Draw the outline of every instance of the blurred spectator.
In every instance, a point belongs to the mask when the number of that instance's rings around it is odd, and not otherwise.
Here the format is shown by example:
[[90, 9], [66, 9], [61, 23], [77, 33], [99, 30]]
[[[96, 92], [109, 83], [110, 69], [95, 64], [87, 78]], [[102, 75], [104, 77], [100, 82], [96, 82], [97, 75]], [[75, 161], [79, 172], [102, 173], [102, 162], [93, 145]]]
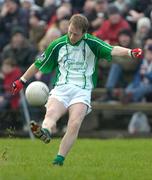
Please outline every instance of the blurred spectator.
[[86, 0], [83, 8], [83, 15], [87, 17], [89, 22], [89, 25], [88, 32], [91, 32], [89, 33], [93, 32], [94, 28], [92, 26], [92, 22], [96, 17], [95, 5], [95, 1], [91, 0]]
[[142, 46], [144, 49], [149, 46], [152, 45], [152, 31], [149, 31], [143, 40], [142, 45]]
[[[117, 87], [121, 88], [126, 86], [127, 82], [125, 75], [129, 74], [133, 74], [137, 67], [139, 63], [139, 61], [133, 60], [131, 60], [131, 62], [129, 57], [122, 57], [124, 58], [118, 57], [113, 57], [113, 61], [111, 63], [107, 63], [103, 62], [105, 64], [101, 64], [105, 67], [105, 66], [109, 68], [111, 68], [110, 69], [106, 83], [105, 87], [106, 89], [106, 95], [98, 100], [101, 101], [107, 101], [115, 99], [115, 92], [118, 92], [113, 89]], [[135, 47], [132, 41], [133, 34], [132, 34], [131, 30], [125, 29], [124, 29], [120, 31], [118, 37], [119, 45], [123, 47], [130, 48], [132, 48], [131, 49]]]
[[21, 120], [20, 111], [20, 96], [18, 95], [12, 96], [11, 90], [12, 84], [13, 81], [17, 79], [21, 76], [21, 69], [15, 64], [15, 60], [11, 58], [7, 58], [9, 59], [4, 59], [1, 68], [1, 72], [0, 76], [2, 81], [1, 86], [2, 90], [0, 94], [0, 111], [1, 109], [0, 118], [0, 130], [3, 130], [12, 128], [15, 130], [21, 129], [23, 124]]
[[145, 12], [145, 16], [149, 18], [150, 18], [151, 22], [152, 20], [152, 0], [151, 1], [151, 2], [148, 6]]
[[0, 108], [3, 109], [9, 108], [13, 109], [17, 109], [19, 106], [19, 95], [12, 96], [11, 91], [11, 86], [13, 81], [17, 79], [21, 76], [21, 69], [17, 66], [16, 65], [15, 60], [10, 58], [6, 58], [8, 59], [4, 59], [3, 64], [2, 62], [1, 72], [2, 86], [2, 90], [3, 90], [0, 95]]
[[35, 0], [35, 4], [36, 4], [41, 7], [42, 7], [45, 2], [46, 1], [50, 2], [55, 0]]
[[62, 6], [64, 6], [68, 8], [69, 10], [70, 8], [70, 12], [73, 14], [72, 8], [73, 8], [70, 2], [68, 1], [70, 0], [64, 0], [66, 1], [62, 2]]
[[49, 23], [50, 19], [54, 18], [52, 17], [55, 16], [56, 10], [55, 0], [45, 0], [43, 5], [42, 12], [42, 19], [48, 23]]
[[68, 17], [65, 17], [61, 19], [57, 22], [57, 26], [59, 30], [61, 33], [61, 35], [65, 35], [68, 31], [69, 24], [70, 16], [66, 16]]
[[132, 3], [132, 8], [133, 12], [134, 12], [132, 17], [135, 17], [136, 21], [137, 20], [145, 15], [149, 7], [152, 3], [152, 0], [135, 0], [131, 1]]
[[36, 49], [32, 46], [26, 38], [24, 34], [23, 28], [17, 27], [12, 30], [12, 35], [10, 43], [5, 47], [2, 53], [2, 58], [5, 59], [10, 57], [11, 58], [15, 59], [18, 66], [22, 68], [23, 70], [27, 68], [30, 65], [37, 53]]
[[134, 33], [136, 30], [136, 24], [139, 19], [145, 16], [150, 18], [150, 14], [152, 7], [152, 0], [134, 0], [130, 2], [132, 3], [132, 4], [131, 8], [128, 13], [127, 19], [131, 25], [133, 29]]
[[52, 41], [61, 36], [61, 34], [60, 30], [59, 30], [56, 28], [52, 28], [48, 30], [44, 36], [40, 41], [38, 46], [39, 48], [39, 52], [43, 52], [45, 49], [51, 42]]
[[142, 43], [147, 34], [151, 28], [151, 24], [150, 19], [146, 17], [144, 17], [140, 18], [137, 22], [137, 30], [134, 36], [134, 42], [136, 43], [137, 47], [142, 47]]
[[73, 8], [73, 12], [76, 13], [82, 13], [83, 5], [84, 7], [85, 0], [70, 0], [70, 2]]
[[[52, 17], [48, 25], [46, 34], [45, 35], [42, 39], [39, 44], [39, 50], [41, 51], [45, 50], [42, 48], [46, 48], [50, 42], [60, 36], [61, 36], [61, 33], [63, 34], [66, 33], [67, 29], [67, 21], [61, 21], [64, 19], [70, 19], [67, 17], [70, 17], [72, 12], [71, 11], [71, 6], [68, 6], [67, 3], [59, 7], [56, 11], [56, 15]], [[60, 24], [61, 22], [64, 23], [64, 27], [61, 27]], [[61, 28], [61, 32], [60, 32], [59, 28]], [[64, 28], [66, 29], [63, 29]]]
[[146, 11], [146, 9], [150, 3], [152, 1], [150, 0], [145, 0], [147, 1], [143, 0], [134, 0], [132, 1], [133, 7], [134, 9], [139, 12], [144, 12], [145, 9]]
[[11, 29], [15, 27], [16, 26], [20, 26], [25, 30], [26, 36], [28, 33], [28, 26], [29, 28], [28, 21], [28, 15], [27, 11], [23, 10], [19, 5], [19, 0], [5, 0], [5, 1], [1, 9], [0, 14], [0, 51], [2, 50], [4, 46], [8, 43], [11, 35]]
[[97, 13], [101, 13], [106, 14], [108, 10], [108, 6], [109, 6], [108, 0], [95, 0], [95, 8]]
[[84, 3], [83, 13], [88, 19], [90, 23], [90, 28], [89, 26], [88, 32], [91, 33], [99, 28], [103, 22], [106, 14], [106, 12], [108, 8], [108, 1], [106, 0], [94, 0], [96, 1], [90, 0], [86, 0], [85, 5]]
[[57, 8], [56, 13], [50, 20], [48, 24], [48, 29], [53, 27], [53, 28], [57, 26], [57, 22], [61, 19], [65, 18], [63, 17], [71, 16], [72, 14], [71, 7], [66, 5], [61, 5], [61, 6]]
[[41, 15], [39, 11], [32, 11], [30, 15], [29, 24], [30, 24], [29, 37], [30, 43], [31, 41], [33, 45], [37, 48], [39, 42], [45, 34], [46, 28], [46, 24], [45, 22], [41, 20]]
[[110, 7], [109, 5], [108, 14], [108, 19], [104, 21], [100, 28], [94, 33], [96, 36], [104, 40], [105, 41], [106, 41], [112, 45], [114, 45], [118, 44], [118, 35], [120, 31], [120, 30], [125, 29], [130, 29], [130, 27], [127, 21], [121, 16], [120, 12], [117, 7], [116, 7], [112, 5]]
[[150, 93], [152, 93], [152, 45], [151, 45], [147, 47], [144, 52], [144, 56], [142, 62], [139, 67], [137, 72], [134, 77], [133, 81], [129, 84], [125, 90], [124, 95], [123, 99], [122, 97], [122, 102], [126, 103], [131, 102], [138, 102], [142, 101], [145, 96]]
[[36, 5], [34, 0], [20, 0], [21, 6], [22, 8], [28, 11], [33, 11], [31, 10], [36, 11], [40, 11], [42, 8], [40, 6]]
[[121, 13], [121, 14], [125, 14], [128, 10], [128, 7], [130, 3], [128, 1], [124, 0], [115, 0], [113, 3], [119, 10]]

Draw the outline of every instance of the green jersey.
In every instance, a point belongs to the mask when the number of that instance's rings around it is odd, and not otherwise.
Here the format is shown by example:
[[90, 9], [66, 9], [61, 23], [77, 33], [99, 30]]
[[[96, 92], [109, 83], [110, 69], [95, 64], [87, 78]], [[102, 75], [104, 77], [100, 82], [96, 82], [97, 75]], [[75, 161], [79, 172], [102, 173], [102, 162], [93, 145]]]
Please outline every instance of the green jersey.
[[43, 54], [42, 54], [36, 58], [35, 62], [35, 66], [43, 73], [49, 73], [56, 68], [56, 72], [57, 70], [55, 85], [72, 84], [73, 84], [85, 89], [91, 89], [96, 86], [97, 76], [97, 70], [98, 60], [102, 58], [102, 59], [106, 59], [107, 61], [111, 61], [112, 58], [111, 53], [113, 47], [112, 46], [97, 38], [96, 37], [86, 33], [82, 38], [82, 39], [75, 44], [71, 44], [68, 35], [65, 35], [61, 37], [50, 43], [50, 44]]

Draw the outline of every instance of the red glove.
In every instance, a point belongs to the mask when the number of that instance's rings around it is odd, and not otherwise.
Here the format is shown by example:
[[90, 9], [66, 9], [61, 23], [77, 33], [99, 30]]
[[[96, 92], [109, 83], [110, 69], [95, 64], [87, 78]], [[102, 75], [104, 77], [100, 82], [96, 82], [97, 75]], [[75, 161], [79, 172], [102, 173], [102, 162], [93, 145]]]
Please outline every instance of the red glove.
[[143, 54], [143, 50], [139, 48], [134, 48], [136, 49], [132, 49], [130, 52], [131, 57], [139, 59], [140, 58], [142, 58]]
[[20, 80], [15, 80], [17, 81], [13, 82], [12, 87], [12, 94], [14, 95], [18, 93], [23, 89], [25, 82], [23, 82], [23, 81], [19, 79]]

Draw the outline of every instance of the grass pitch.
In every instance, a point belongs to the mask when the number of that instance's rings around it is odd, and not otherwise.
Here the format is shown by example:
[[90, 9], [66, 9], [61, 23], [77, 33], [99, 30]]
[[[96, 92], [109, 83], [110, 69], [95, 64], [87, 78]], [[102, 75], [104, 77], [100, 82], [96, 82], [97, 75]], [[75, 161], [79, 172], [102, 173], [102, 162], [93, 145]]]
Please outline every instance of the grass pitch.
[[51, 163], [57, 152], [60, 140], [56, 139], [52, 140], [51, 144], [45, 145], [41, 141], [37, 140], [34, 141], [26, 139], [0, 139], [0, 180], [67, 180], [152, 180], [152, 140], [150, 139], [119, 140], [105, 140], [83, 139], [78, 139], [73, 148], [66, 159], [63, 167], [53, 166]]

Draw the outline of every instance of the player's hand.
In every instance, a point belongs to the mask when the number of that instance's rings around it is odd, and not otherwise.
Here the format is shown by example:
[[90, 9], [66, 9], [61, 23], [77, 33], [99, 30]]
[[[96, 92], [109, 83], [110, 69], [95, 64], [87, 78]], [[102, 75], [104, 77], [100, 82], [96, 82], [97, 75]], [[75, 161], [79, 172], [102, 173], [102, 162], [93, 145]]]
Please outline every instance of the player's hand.
[[12, 87], [12, 94], [14, 95], [20, 92], [23, 88], [25, 83], [21, 80], [19, 79], [20, 80], [15, 80], [17, 81], [13, 82]]
[[136, 49], [132, 49], [130, 53], [131, 53], [131, 57], [135, 58], [136, 59], [142, 58], [143, 54], [143, 50], [139, 48], [134, 48]]

